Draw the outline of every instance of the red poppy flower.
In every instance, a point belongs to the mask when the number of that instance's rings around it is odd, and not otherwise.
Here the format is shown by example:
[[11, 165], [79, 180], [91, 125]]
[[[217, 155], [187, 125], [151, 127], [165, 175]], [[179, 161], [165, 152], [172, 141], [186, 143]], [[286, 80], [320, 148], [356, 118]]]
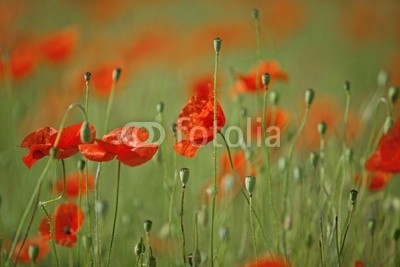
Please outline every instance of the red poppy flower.
[[[81, 192], [81, 196], [86, 194], [86, 183], [88, 186], [88, 191], [91, 191], [94, 187], [95, 184], [94, 179], [94, 175], [90, 173], [88, 174], [88, 178], [86, 182], [86, 176], [84, 173], [80, 178], [80, 172], [75, 172], [77, 173], [73, 173], [66, 177], [66, 183], [65, 194], [66, 196], [74, 198], [79, 196], [79, 192]], [[58, 179], [54, 186], [56, 191], [59, 193], [62, 193], [64, 185], [63, 179]]]
[[[208, 92], [202, 92], [200, 91], [195, 94], [182, 109], [178, 117], [177, 126], [177, 130], [187, 136], [174, 145], [174, 150], [179, 154], [186, 157], [194, 157], [200, 147], [204, 146], [214, 139], [213, 126], [213, 115], [214, 117], [213, 104], [214, 99], [213, 92], [210, 87]], [[219, 131], [225, 126], [225, 116], [221, 106], [217, 102], [217, 131]]]
[[158, 150], [158, 145], [154, 144], [147, 144], [146, 142], [149, 136], [148, 132], [144, 128], [130, 127], [121, 127], [123, 128], [118, 128], [103, 136], [103, 138], [96, 140], [97, 144], [84, 144], [79, 146], [81, 153], [89, 160], [100, 162], [109, 161], [115, 158], [124, 164], [132, 167], [143, 164], [152, 158]]
[[[54, 146], [56, 138], [58, 131], [51, 127], [43, 127], [31, 133], [25, 137], [21, 144], [21, 147], [29, 149], [29, 152], [23, 157], [23, 161], [27, 167], [31, 168], [34, 163], [38, 160], [44, 157], [49, 155], [50, 149]], [[71, 156], [78, 152], [78, 145], [82, 143], [80, 136], [80, 131], [83, 123], [79, 123], [67, 127], [63, 129], [57, 147], [58, 149], [56, 157], [58, 159], [63, 159]], [[95, 137], [96, 131], [94, 127], [90, 124], [91, 134], [92, 134], [90, 142], [93, 142]]]
[[[392, 175], [388, 173], [381, 172], [378, 172], [374, 173], [369, 173], [368, 176], [368, 180], [369, 182], [367, 186], [368, 186], [368, 190], [371, 192], [375, 192], [384, 189], [389, 182], [390, 182]], [[361, 183], [361, 178], [362, 178], [360, 173], [357, 173], [355, 177], [356, 182]]]
[[[268, 130], [268, 126], [269, 127], [278, 127], [281, 133], [288, 124], [289, 120], [289, 116], [288, 112], [284, 109], [280, 107], [271, 107], [267, 109], [265, 118], [266, 122], [266, 129]], [[260, 116], [257, 121], [252, 123], [251, 132], [252, 136], [255, 137], [261, 137], [262, 130], [261, 123], [262, 118]], [[269, 131], [266, 133], [268, 134], [270, 132]], [[271, 133], [276, 133], [271, 131]]]
[[[47, 255], [49, 252], [49, 245], [47, 240], [43, 240], [42, 238], [35, 237], [31, 238], [27, 238], [21, 250], [22, 242], [21, 240], [16, 246], [12, 256], [13, 261], [26, 264], [38, 263], [42, 261]], [[32, 246], [37, 246], [39, 250], [39, 253], [34, 263], [30, 258], [29, 255], [29, 247]]]
[[356, 262], [355, 260], [354, 267], [364, 267], [365, 266], [363, 261], [359, 260], [357, 260]]
[[[56, 243], [62, 246], [70, 247], [76, 244], [77, 240], [77, 234], [79, 230], [83, 224], [84, 220], [84, 214], [83, 210], [76, 205], [72, 203], [65, 202], [57, 206], [55, 212], [51, 217], [53, 221], [54, 225], [54, 239]], [[51, 240], [50, 229], [47, 217], [45, 217], [40, 221], [39, 229], [39, 233], [44, 239]]]
[[260, 89], [262, 89], [262, 82], [261, 77], [263, 73], [269, 73], [271, 78], [270, 81], [272, 83], [276, 81], [288, 81], [288, 75], [285, 71], [281, 70], [279, 64], [274, 61], [264, 61], [259, 64], [253, 67], [248, 74], [239, 74], [235, 76], [237, 76], [237, 80], [235, 84], [232, 89], [232, 94], [235, 95], [238, 93], [255, 93], [257, 90], [256, 86], [257, 84], [257, 78], [259, 82]]
[[383, 135], [380, 140], [378, 146], [377, 151], [370, 156], [366, 162], [365, 167], [369, 172], [382, 172], [395, 173], [400, 172], [400, 119], [397, 120], [388, 133]]
[[274, 256], [274, 257], [269, 256], [265, 256], [260, 258], [259, 257], [258, 261], [254, 260], [244, 264], [243, 267], [288, 267], [291, 265], [282, 258]]
[[71, 57], [78, 35], [76, 29], [72, 28], [69, 28], [56, 32], [46, 37], [42, 42], [40, 46], [42, 54], [44, 58], [51, 62], [56, 63], [65, 61]]
[[[91, 87], [95, 90], [96, 96], [101, 97], [108, 97], [111, 91], [113, 83], [113, 72], [116, 67], [122, 67], [123, 70], [125, 70], [123, 62], [108, 62], [99, 65], [90, 69], [91, 74], [91, 81], [90, 79]], [[84, 82], [82, 78], [80, 73], [79, 76], [79, 90], [83, 90], [81, 89], [84, 88]], [[124, 75], [122, 75], [119, 83], [123, 82]], [[119, 88], [121, 87], [117, 87], [117, 89]]]

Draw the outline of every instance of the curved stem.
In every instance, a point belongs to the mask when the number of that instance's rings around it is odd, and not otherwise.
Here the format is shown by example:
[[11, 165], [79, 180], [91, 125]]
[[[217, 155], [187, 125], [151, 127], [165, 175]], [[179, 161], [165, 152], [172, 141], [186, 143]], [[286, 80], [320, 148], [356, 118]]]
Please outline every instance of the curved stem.
[[59, 266], [59, 261], [57, 251], [56, 249], [54, 235], [55, 231], [54, 227], [55, 227], [51, 219], [51, 217], [47, 211], [45, 207], [46, 206], [42, 204], [40, 205], [47, 218], [49, 223], [50, 233], [51, 240], [52, 246], [53, 251], [56, 262], [56, 266]]
[[180, 218], [180, 225], [182, 237], [182, 254], [184, 265], [185, 267], [186, 265], [186, 260], [185, 243], [186, 243], [184, 227], [183, 217], [184, 213], [184, 204], [185, 190], [185, 186], [183, 186], [182, 189], [181, 201]]
[[352, 218], [353, 214], [353, 210], [354, 208], [352, 205], [349, 212], [349, 215], [346, 226], [343, 239], [342, 242], [339, 252], [339, 257], [342, 254], [346, 239], [350, 225]]
[[108, 261], [107, 266], [110, 266], [112, 249], [115, 233], [117, 217], [118, 209], [119, 197], [120, 179], [120, 173], [121, 163], [119, 160], [118, 162], [117, 176], [116, 195], [115, 210], [113, 222], [112, 232], [110, 244], [108, 254]]
[[63, 175], [63, 189], [61, 194], [57, 197], [53, 199], [45, 201], [41, 201], [40, 200], [39, 205], [43, 205], [43, 206], [53, 202], [55, 202], [59, 200], [65, 195], [66, 187], [66, 175], [65, 164], [64, 159], [61, 159]]

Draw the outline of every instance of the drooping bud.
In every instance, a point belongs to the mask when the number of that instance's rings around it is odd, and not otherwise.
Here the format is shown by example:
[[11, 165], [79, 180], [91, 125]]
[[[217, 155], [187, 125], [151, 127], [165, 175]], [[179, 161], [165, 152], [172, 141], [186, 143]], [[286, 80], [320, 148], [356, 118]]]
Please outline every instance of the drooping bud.
[[28, 249], [28, 253], [29, 259], [33, 262], [35, 262], [37, 258], [39, 255], [40, 250], [39, 245], [35, 244], [31, 244]]
[[314, 90], [310, 88], [311, 89], [307, 89], [305, 93], [305, 103], [308, 108], [310, 107], [314, 99], [315, 94]]
[[319, 159], [319, 157], [318, 153], [312, 152], [311, 151], [309, 158], [311, 166], [315, 169], [317, 167]]
[[143, 240], [142, 236], [137, 244], [136, 244], [134, 248], [134, 252], [136, 256], [139, 256], [144, 253], [146, 249], [145, 245], [143, 241]]
[[228, 228], [226, 227], [221, 227], [219, 230], [219, 236], [221, 240], [221, 241], [226, 242], [228, 241], [230, 236], [230, 232]]
[[327, 130], [327, 125], [326, 123], [322, 121], [322, 122], [319, 123], [317, 127], [318, 133], [322, 136], [324, 136]]
[[83, 170], [84, 172], [85, 166], [85, 161], [81, 159], [82, 160], [78, 160], [77, 162], [77, 166], [78, 170], [82, 172]]
[[87, 70], [84, 74], [84, 79], [86, 82], [87, 83], [90, 81], [91, 77], [91, 73], [88, 71]]
[[389, 89], [388, 94], [389, 100], [393, 103], [395, 103], [397, 101], [399, 94], [399, 87], [391, 86]]
[[371, 235], [373, 235], [375, 231], [376, 227], [376, 220], [372, 218], [370, 220], [369, 218], [367, 225]]
[[253, 19], [258, 20], [259, 18], [259, 10], [257, 9], [253, 9], [252, 11], [252, 15]]
[[277, 105], [279, 101], [279, 95], [276, 91], [272, 90], [273, 91], [270, 91], [268, 95], [269, 97], [269, 102], [274, 105]]
[[91, 140], [92, 136], [90, 126], [88, 122], [86, 120], [84, 123], [83, 121], [80, 131], [80, 137], [82, 142], [85, 143], [89, 143]]
[[387, 117], [386, 117], [383, 127], [384, 133], [387, 134], [388, 132], [392, 127], [394, 123], [394, 121], [393, 117], [389, 116]]
[[379, 87], [383, 87], [386, 86], [387, 83], [389, 79], [389, 73], [386, 71], [384, 70], [380, 70], [382, 71], [379, 71], [377, 79], [377, 83]]
[[267, 88], [270, 82], [270, 78], [271, 78], [269, 73], [265, 73], [263, 74], [262, 75], [262, 82], [265, 88]]
[[222, 42], [221, 38], [217, 37], [219, 38], [215, 38], [213, 42], [214, 46], [214, 50], [216, 54], [219, 54], [221, 48]]
[[147, 234], [148, 233], [151, 231], [152, 225], [152, 221], [150, 220], [145, 220], [143, 226], [144, 226], [144, 230]]
[[358, 193], [358, 191], [353, 189], [353, 190], [350, 191], [350, 195], [349, 200], [350, 198], [350, 203], [351, 205], [355, 205]]
[[252, 195], [254, 191], [256, 181], [254, 176], [246, 176], [245, 181], [245, 185], [246, 189], [248, 192], [250, 197], [252, 197]]
[[116, 68], [113, 70], [112, 77], [113, 81], [117, 82], [120, 78], [121, 72], [121, 68]]
[[190, 175], [190, 170], [187, 168], [181, 168], [180, 173], [180, 179], [182, 183], [182, 186], [185, 187], [187, 182], [188, 182]]
[[346, 80], [344, 83], [344, 88], [346, 91], [350, 91], [351, 87], [351, 83], [350, 82]]
[[158, 113], [162, 113], [164, 109], [164, 103], [161, 101], [159, 101], [156, 106], [156, 110]]
[[298, 182], [300, 182], [301, 181], [303, 177], [303, 173], [302, 169], [298, 166], [295, 166], [293, 169], [293, 179]]

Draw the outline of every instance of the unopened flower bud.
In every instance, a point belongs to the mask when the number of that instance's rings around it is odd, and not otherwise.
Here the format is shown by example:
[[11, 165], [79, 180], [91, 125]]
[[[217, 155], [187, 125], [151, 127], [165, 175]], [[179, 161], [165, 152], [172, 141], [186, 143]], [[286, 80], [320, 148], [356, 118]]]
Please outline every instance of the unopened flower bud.
[[258, 20], [259, 18], [259, 10], [257, 9], [253, 9], [252, 11], [252, 15], [253, 19]]
[[182, 186], [185, 187], [187, 182], [188, 182], [190, 174], [190, 172], [188, 168], [181, 168], [180, 173], [180, 179], [182, 183]]
[[251, 198], [254, 191], [256, 181], [254, 176], [246, 176], [245, 181], [245, 185], [246, 189], [248, 192], [250, 196]]
[[80, 131], [80, 137], [82, 142], [85, 143], [89, 143], [91, 141], [92, 137], [90, 126], [88, 122], [86, 120], [84, 123], [83, 121]]
[[310, 88], [311, 89], [307, 89], [305, 93], [305, 103], [307, 107], [310, 107], [314, 99], [315, 94], [314, 90]]
[[350, 191], [350, 203], [351, 205], [355, 205], [358, 193], [358, 191], [353, 189], [353, 190]]
[[162, 113], [164, 109], [164, 104], [161, 100], [160, 102], [158, 102], [156, 106], [156, 110], [158, 113]]
[[344, 151], [345, 156], [345, 160], [348, 162], [351, 162], [353, 159], [353, 150], [350, 148], [346, 148], [345, 153]]
[[137, 244], [136, 244], [134, 248], [134, 252], [136, 256], [139, 256], [144, 253], [146, 249], [145, 245], [143, 241], [143, 240], [142, 236]]
[[89, 82], [91, 77], [91, 73], [88, 71], [87, 70], [84, 74], [84, 80], [87, 82]]
[[278, 168], [281, 172], [282, 171], [286, 170], [287, 164], [287, 158], [284, 156], [283, 156], [279, 158], [278, 163]]
[[83, 170], [84, 172], [85, 166], [85, 161], [81, 159], [82, 160], [78, 160], [77, 162], [77, 166], [78, 170], [82, 172]]
[[399, 94], [399, 87], [391, 86], [389, 89], [388, 94], [389, 100], [393, 103], [395, 103], [397, 101]]
[[121, 72], [121, 68], [115, 68], [113, 71], [112, 75], [112, 79], [115, 81], [118, 81], [120, 78]]
[[247, 108], [245, 107], [241, 107], [240, 110], [240, 116], [245, 117], [247, 116]]
[[144, 230], [147, 234], [148, 233], [151, 231], [152, 225], [152, 221], [150, 220], [145, 220], [143, 226], [144, 226]]
[[367, 225], [371, 235], [373, 235], [375, 231], [376, 227], [376, 220], [372, 218], [370, 220], [369, 218]]
[[386, 86], [387, 83], [389, 79], [389, 73], [386, 71], [384, 70], [380, 70], [382, 71], [379, 71], [377, 79], [377, 83], [379, 87], [383, 87]]
[[265, 88], [267, 88], [270, 82], [270, 78], [271, 78], [269, 73], [265, 73], [263, 74], [262, 75], [262, 82]]
[[219, 37], [215, 39], [214, 40], [213, 42], [214, 46], [214, 50], [216, 54], [219, 54], [221, 48], [222, 42], [222, 41]]
[[148, 265], [146, 266], [151, 267], [155, 267], [157, 266], [157, 262], [155, 257], [152, 255], [150, 255], [148, 261]]
[[324, 136], [327, 130], [327, 124], [324, 122], [320, 122], [317, 127], [318, 133], [322, 136]]
[[277, 105], [279, 101], [279, 94], [275, 91], [273, 90], [268, 94], [269, 98], [269, 102], [274, 105]]
[[400, 229], [398, 228], [397, 228], [394, 233], [393, 238], [396, 240], [394, 241], [398, 241], [400, 237]]
[[387, 117], [386, 117], [383, 127], [384, 133], [387, 134], [388, 132], [392, 127], [394, 123], [394, 121], [393, 117], [389, 116]]
[[303, 173], [302, 169], [298, 166], [295, 166], [293, 169], [293, 178], [294, 180], [299, 182], [300, 181], [301, 181], [303, 177]]
[[346, 91], [350, 91], [351, 87], [351, 83], [350, 82], [346, 80], [344, 83], [344, 88]]
[[319, 155], [317, 153], [313, 152], [311, 152], [310, 155], [309, 159], [310, 161], [311, 166], [315, 169], [317, 167], [319, 159]]
[[37, 258], [39, 255], [40, 250], [39, 245], [35, 244], [31, 244], [28, 249], [28, 253], [29, 259], [34, 262], [35, 262]]
[[219, 230], [219, 234], [220, 238], [223, 242], [227, 242], [229, 239], [230, 233], [229, 229], [225, 227], [221, 227]]

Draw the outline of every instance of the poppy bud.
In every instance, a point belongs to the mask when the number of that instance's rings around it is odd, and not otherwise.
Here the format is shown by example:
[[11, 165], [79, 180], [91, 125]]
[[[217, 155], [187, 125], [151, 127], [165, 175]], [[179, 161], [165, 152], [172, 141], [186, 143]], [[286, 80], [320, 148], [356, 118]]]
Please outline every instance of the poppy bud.
[[278, 168], [280, 171], [284, 171], [286, 169], [287, 165], [287, 160], [285, 156], [283, 156], [279, 158], [278, 163]]
[[58, 149], [57, 147], [52, 147], [49, 151], [49, 155], [51, 158], [56, 159], [57, 155]]
[[394, 121], [393, 117], [389, 116], [387, 117], [386, 117], [383, 127], [384, 133], [387, 134], [389, 130], [390, 130], [394, 123]]
[[92, 136], [90, 127], [88, 122], [86, 121], [84, 122], [83, 122], [81, 127], [80, 134], [81, 141], [84, 143], [89, 143], [91, 140]]
[[85, 168], [85, 161], [83, 160], [78, 160], [77, 162], [77, 166], [78, 170], [82, 172]]
[[92, 240], [93, 242], [91, 235], [83, 235], [82, 238], [83, 247], [88, 251], [90, 251], [90, 250], [92, 246]]
[[112, 75], [112, 79], [115, 81], [118, 81], [120, 77], [121, 73], [121, 68], [115, 68], [113, 71]]
[[300, 181], [301, 181], [303, 177], [303, 173], [302, 169], [298, 166], [297, 166], [293, 168], [293, 178], [294, 180], [299, 182]]
[[324, 136], [327, 130], [327, 124], [324, 122], [320, 122], [317, 127], [318, 133], [322, 136]]
[[353, 158], [353, 150], [350, 148], [346, 148], [344, 154], [345, 154], [345, 158], [347, 162], [351, 162]]
[[84, 74], [84, 80], [88, 83], [89, 82], [91, 77], [91, 73], [88, 71], [87, 70]]
[[180, 179], [182, 183], [182, 186], [185, 187], [187, 182], [188, 182], [190, 174], [190, 172], [188, 168], [181, 168], [180, 173]]
[[252, 15], [253, 19], [258, 20], [259, 18], [259, 10], [257, 9], [253, 9], [252, 11]]
[[28, 253], [29, 259], [33, 261], [34, 262], [35, 262], [39, 254], [40, 250], [39, 246], [36, 244], [31, 244], [28, 249]]
[[353, 189], [353, 190], [350, 191], [350, 203], [351, 205], [355, 205], [358, 193], [358, 191]]
[[350, 91], [351, 87], [351, 83], [350, 82], [346, 80], [344, 83], [344, 88], [346, 91]]
[[144, 226], [144, 230], [147, 234], [148, 233], [151, 231], [152, 225], [152, 221], [150, 220], [145, 220], [143, 226]]
[[388, 92], [388, 96], [391, 102], [394, 103], [397, 101], [399, 94], [399, 87], [391, 86], [393, 87], [390, 87]]
[[387, 71], [383, 70], [379, 71], [377, 79], [377, 83], [379, 87], [387, 86], [386, 85], [389, 79], [389, 73]]
[[174, 135], [175, 137], [177, 133], [177, 124], [176, 123], [172, 123], [171, 125], [171, 129]]
[[201, 254], [199, 249], [196, 249], [193, 254], [193, 260], [194, 266], [200, 266], [201, 262]]
[[254, 153], [253, 150], [252, 150], [249, 148], [248, 147], [245, 151], [245, 157], [247, 162], [252, 162], [253, 160]]
[[275, 91], [270, 91], [269, 96], [269, 100], [271, 104], [276, 105], [278, 104], [279, 100], [279, 94]]
[[107, 201], [103, 200], [97, 200], [95, 203], [95, 209], [96, 213], [102, 217], [105, 217], [108, 212], [109, 205]]
[[371, 235], [373, 235], [375, 231], [376, 227], [376, 220], [372, 218], [370, 220], [369, 218], [367, 225]]
[[248, 192], [250, 197], [252, 197], [252, 193], [254, 192], [255, 184], [256, 183], [255, 178], [254, 176], [246, 176], [245, 181], [245, 185], [246, 189]]
[[149, 256], [149, 257], [147, 266], [150, 267], [156, 267], [157, 265], [156, 258], [152, 255]]
[[262, 82], [265, 88], [269, 85], [270, 81], [270, 74], [268, 73], [264, 73], [262, 76]]
[[240, 114], [242, 117], [246, 117], [247, 115], [247, 108], [245, 107], [241, 107], [240, 110]]
[[219, 37], [215, 39], [214, 40], [214, 49], [216, 54], [219, 54], [221, 48], [222, 42], [222, 41]]
[[400, 229], [398, 228], [397, 228], [394, 233], [393, 237], [395, 240], [395, 242], [396, 240], [397, 242], [400, 237]]
[[143, 241], [143, 240], [142, 236], [137, 244], [136, 244], [134, 248], [134, 252], [136, 256], [139, 256], [144, 253], [146, 249], [145, 245]]
[[220, 238], [223, 242], [227, 242], [229, 239], [230, 233], [229, 229], [225, 227], [221, 227], [219, 230], [219, 234]]
[[310, 155], [309, 159], [310, 161], [311, 166], [315, 169], [317, 166], [319, 159], [319, 155], [317, 153], [313, 152], [311, 152]]
[[158, 113], [162, 113], [164, 109], [164, 103], [161, 101], [159, 101], [156, 106], [156, 110]]
[[307, 89], [305, 93], [305, 102], [308, 108], [309, 107], [310, 107], [314, 99], [315, 94], [314, 90], [310, 88], [311, 89]]

